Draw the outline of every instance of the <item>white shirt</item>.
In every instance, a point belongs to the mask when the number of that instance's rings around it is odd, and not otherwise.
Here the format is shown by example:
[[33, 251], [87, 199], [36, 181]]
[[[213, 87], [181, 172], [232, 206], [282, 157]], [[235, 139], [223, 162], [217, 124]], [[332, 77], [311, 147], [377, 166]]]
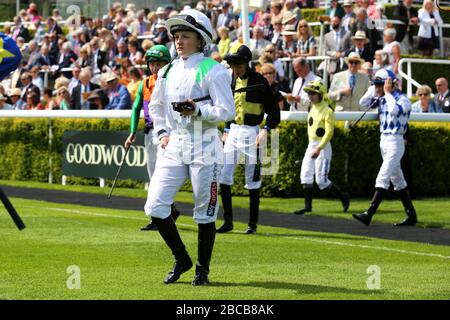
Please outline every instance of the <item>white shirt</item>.
[[305, 87], [311, 82], [316, 80], [320, 80], [320, 78], [312, 72], [310, 71], [306, 77], [305, 76], [305, 80], [303, 83], [303, 78], [300, 77], [295, 80], [293, 88], [292, 93], [294, 97], [299, 96], [300, 96], [301, 100], [300, 104], [296, 102], [291, 103], [290, 111], [307, 111], [308, 108], [310, 104], [310, 101], [308, 95], [304, 90]]
[[[235, 116], [235, 108], [233, 95], [231, 89], [231, 76], [224, 66], [217, 63], [211, 68], [201, 80], [196, 80], [198, 66], [205, 58], [202, 53], [197, 53], [192, 55], [186, 60], [180, 57], [174, 60], [166, 79], [163, 78], [166, 68], [160, 70], [149, 108], [150, 114], [154, 122], [154, 131], [160, 138], [169, 135], [175, 131], [180, 132], [185, 129], [191, 134], [194, 130], [194, 119], [197, 127], [199, 125], [197, 119], [201, 121], [202, 129], [217, 128], [217, 123], [225, 121], [231, 121]], [[188, 117], [181, 117], [179, 113], [173, 110], [171, 102], [180, 102], [206, 96], [211, 95], [211, 99], [196, 104], [196, 110], [195, 115]]]

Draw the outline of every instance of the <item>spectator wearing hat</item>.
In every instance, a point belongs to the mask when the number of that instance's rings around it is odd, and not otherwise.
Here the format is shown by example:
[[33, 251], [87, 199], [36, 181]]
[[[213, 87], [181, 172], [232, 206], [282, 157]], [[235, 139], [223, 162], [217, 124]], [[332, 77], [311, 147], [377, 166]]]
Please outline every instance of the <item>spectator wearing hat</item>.
[[22, 110], [26, 109], [26, 102], [22, 99], [21, 98], [21, 91], [19, 88], [15, 88], [13, 89], [12, 89], [9, 96], [12, 103], [12, 109], [15, 110]]
[[297, 4], [296, 0], [285, 0], [284, 11], [285, 13], [288, 12], [292, 13], [295, 17], [296, 22], [295, 23], [300, 19], [301, 19], [301, 13], [300, 9]]
[[158, 7], [156, 11], [156, 16], [157, 14], [158, 21], [165, 21], [167, 18], [165, 9], [162, 7]]
[[351, 52], [345, 61], [349, 69], [335, 74], [329, 89], [329, 98], [334, 101], [336, 101], [337, 106], [341, 106], [343, 111], [361, 111], [360, 100], [370, 86], [371, 85], [369, 77], [361, 71], [359, 71], [361, 66], [365, 61], [361, 58], [357, 52]]
[[2, 94], [0, 92], [0, 110], [14, 110], [13, 106], [9, 104], [6, 102], [7, 98]]
[[417, 89], [416, 94], [419, 98], [419, 100], [412, 104], [411, 109], [412, 107], [411, 112], [416, 113], [440, 113], [442, 112], [442, 108], [436, 106], [434, 102], [431, 98], [432, 90], [429, 86], [425, 85], [423, 85]]
[[352, 41], [352, 45], [349, 50], [347, 50], [346, 56], [347, 56], [352, 52], [357, 52], [361, 58], [362, 59], [366, 62], [372, 62], [374, 58], [374, 54], [371, 50], [369, 44], [369, 40], [366, 36], [365, 32], [359, 29], [351, 39]]
[[369, 40], [370, 48], [372, 52], [382, 48], [383, 42], [380, 33], [372, 24], [369, 19], [366, 8], [361, 7], [355, 10], [356, 17], [355, 21], [351, 27], [351, 32], [354, 36], [358, 30], [364, 31]]
[[396, 40], [400, 43], [402, 51], [406, 53], [411, 53], [414, 46], [413, 38], [413, 34], [411, 26], [417, 25], [419, 21], [418, 18], [418, 12], [416, 8], [412, 6], [413, 0], [404, 0], [400, 1], [398, 5], [394, 7], [393, 16], [393, 20], [399, 20], [403, 22], [403, 24], [395, 24], [394, 26], [396, 30]]
[[88, 99], [90, 103], [91, 106], [91, 110], [104, 110], [108, 104], [109, 103], [108, 98], [104, 90], [102, 89], [96, 89], [90, 94]]
[[[324, 46], [326, 55], [332, 58], [332, 59], [328, 61], [328, 70], [327, 70], [330, 75], [340, 71], [344, 68], [344, 63], [343, 59], [346, 51], [350, 48], [351, 44], [351, 33], [344, 30], [341, 26], [341, 19], [337, 16], [331, 18], [331, 25], [332, 31], [325, 34], [324, 39]], [[319, 68], [319, 69], [323, 69], [325, 64], [323, 62]]]
[[160, 21], [156, 24], [155, 29], [156, 27], [156, 32], [154, 33], [154, 37], [152, 40], [155, 44], [159, 44], [166, 45], [170, 40], [166, 27], [166, 26], [164, 21]]
[[220, 29], [218, 28], [223, 27], [230, 28], [231, 24], [231, 22], [234, 18], [230, 11], [230, 6], [228, 2], [224, 2], [221, 6], [221, 11], [222, 11], [219, 15], [217, 19], [217, 29]]
[[116, 110], [131, 109], [131, 97], [127, 88], [123, 85], [119, 84], [117, 75], [114, 73], [108, 73], [105, 77], [106, 86], [108, 90], [109, 103], [104, 109], [111, 110]]
[[436, 107], [441, 109], [445, 113], [450, 113], [450, 93], [449, 88], [448, 81], [446, 78], [442, 77], [440, 78], [439, 78], [435, 81], [435, 85], [437, 90], [434, 100]]
[[297, 33], [294, 25], [290, 24], [286, 24], [288, 25], [285, 25], [282, 33], [283, 39], [278, 48], [277, 48], [281, 57], [295, 57], [297, 53], [297, 42], [295, 41], [295, 37]]
[[285, 11], [287, 12], [284, 12], [282, 18], [282, 22], [283, 26], [290, 25], [294, 25], [294, 27], [297, 23], [297, 16], [293, 13], [289, 11]]
[[79, 110], [87, 110], [91, 109], [90, 103], [88, 100], [88, 98], [91, 92], [91, 91], [101, 88], [96, 84], [91, 82], [92, 76], [91, 72], [85, 69], [80, 72], [79, 78], [80, 82], [72, 91], [70, 103], [70, 109]]
[[355, 22], [355, 20], [356, 16], [353, 10], [353, 4], [351, 0], [345, 0], [343, 4], [344, 13], [345, 13], [343, 17], [342, 18], [342, 28], [346, 31], [351, 31], [351, 27]]

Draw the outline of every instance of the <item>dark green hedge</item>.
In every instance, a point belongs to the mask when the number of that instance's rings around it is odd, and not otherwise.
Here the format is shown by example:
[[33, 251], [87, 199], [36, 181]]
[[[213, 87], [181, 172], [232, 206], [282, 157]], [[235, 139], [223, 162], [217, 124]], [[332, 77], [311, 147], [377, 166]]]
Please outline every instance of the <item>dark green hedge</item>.
[[[47, 182], [49, 167], [48, 156], [52, 155], [54, 180], [57, 184], [61, 178], [62, 134], [67, 130], [128, 130], [129, 120], [52, 120], [54, 138], [52, 148], [48, 145], [48, 120], [1, 120], [0, 122], [0, 179], [24, 180]], [[332, 142], [333, 156], [330, 178], [351, 192], [353, 196], [369, 196], [373, 189], [375, 179], [381, 163], [378, 128], [375, 123], [362, 123], [358, 128], [350, 133], [338, 127]], [[412, 144], [409, 152], [413, 163], [414, 181], [414, 188], [420, 196], [450, 196], [450, 147], [449, 143], [450, 131], [450, 124], [439, 125], [433, 124], [412, 124], [411, 128]], [[263, 196], [293, 197], [302, 195], [299, 179], [300, 166], [295, 164], [296, 160], [301, 160], [307, 145], [306, 127], [305, 123], [293, 122], [283, 122], [280, 127], [280, 148], [279, 171], [275, 176], [264, 176]], [[243, 188], [244, 182], [243, 169], [240, 165], [237, 170], [233, 190], [235, 194], [247, 194]], [[97, 184], [99, 180], [91, 179], [72, 178], [69, 182], [83, 184]], [[121, 186], [142, 188], [142, 183], [131, 181], [120, 181]], [[347, 179], [345, 171], [346, 156], [348, 159]], [[190, 188], [186, 183], [185, 190]]]

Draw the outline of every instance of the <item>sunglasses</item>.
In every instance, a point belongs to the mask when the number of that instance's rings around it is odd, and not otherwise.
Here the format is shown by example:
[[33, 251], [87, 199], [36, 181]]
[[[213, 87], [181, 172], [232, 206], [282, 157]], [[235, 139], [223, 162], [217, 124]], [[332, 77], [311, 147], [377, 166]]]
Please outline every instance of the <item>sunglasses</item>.
[[417, 95], [421, 96], [427, 96], [430, 94], [426, 93], [421, 93]]
[[269, 53], [273, 53], [276, 51], [271, 50], [267, 50], [264, 52]]
[[360, 61], [349, 61], [349, 64], [360, 64]]
[[57, 94], [59, 95], [63, 95], [67, 93], [67, 91], [62, 91]]
[[261, 74], [264, 76], [269, 75], [273, 75], [276, 73], [272, 72], [266, 72]]

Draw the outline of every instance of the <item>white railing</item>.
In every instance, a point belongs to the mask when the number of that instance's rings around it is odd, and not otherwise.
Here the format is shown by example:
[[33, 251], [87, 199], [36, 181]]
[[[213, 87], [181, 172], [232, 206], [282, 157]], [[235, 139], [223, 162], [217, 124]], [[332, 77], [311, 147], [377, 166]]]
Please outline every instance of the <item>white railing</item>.
[[[407, 96], [409, 97], [413, 96], [413, 91], [412, 86], [414, 85], [417, 89], [422, 85], [416, 81], [412, 77], [412, 63], [416, 63], [437, 64], [443, 64], [450, 65], [450, 60], [427, 59], [407, 58], [400, 59], [398, 67], [400, 76], [407, 81]], [[406, 62], [407, 68], [406, 74], [404, 71], [403, 66]]]
[[[132, 111], [130, 110], [66, 110], [0, 110], [0, 118], [34, 118], [57, 119], [62, 119], [66, 118], [77, 119], [130, 119]], [[450, 122], [450, 114], [438, 113], [412, 113], [410, 119], [411, 122]], [[307, 117], [307, 112], [297, 112], [281, 111], [281, 121], [306, 121]], [[360, 118], [363, 114], [363, 112], [336, 112], [336, 121], [354, 121]], [[369, 112], [364, 116], [363, 121], [373, 121], [377, 120], [377, 112]], [[141, 112], [141, 117], [143, 117], [143, 112]]]

